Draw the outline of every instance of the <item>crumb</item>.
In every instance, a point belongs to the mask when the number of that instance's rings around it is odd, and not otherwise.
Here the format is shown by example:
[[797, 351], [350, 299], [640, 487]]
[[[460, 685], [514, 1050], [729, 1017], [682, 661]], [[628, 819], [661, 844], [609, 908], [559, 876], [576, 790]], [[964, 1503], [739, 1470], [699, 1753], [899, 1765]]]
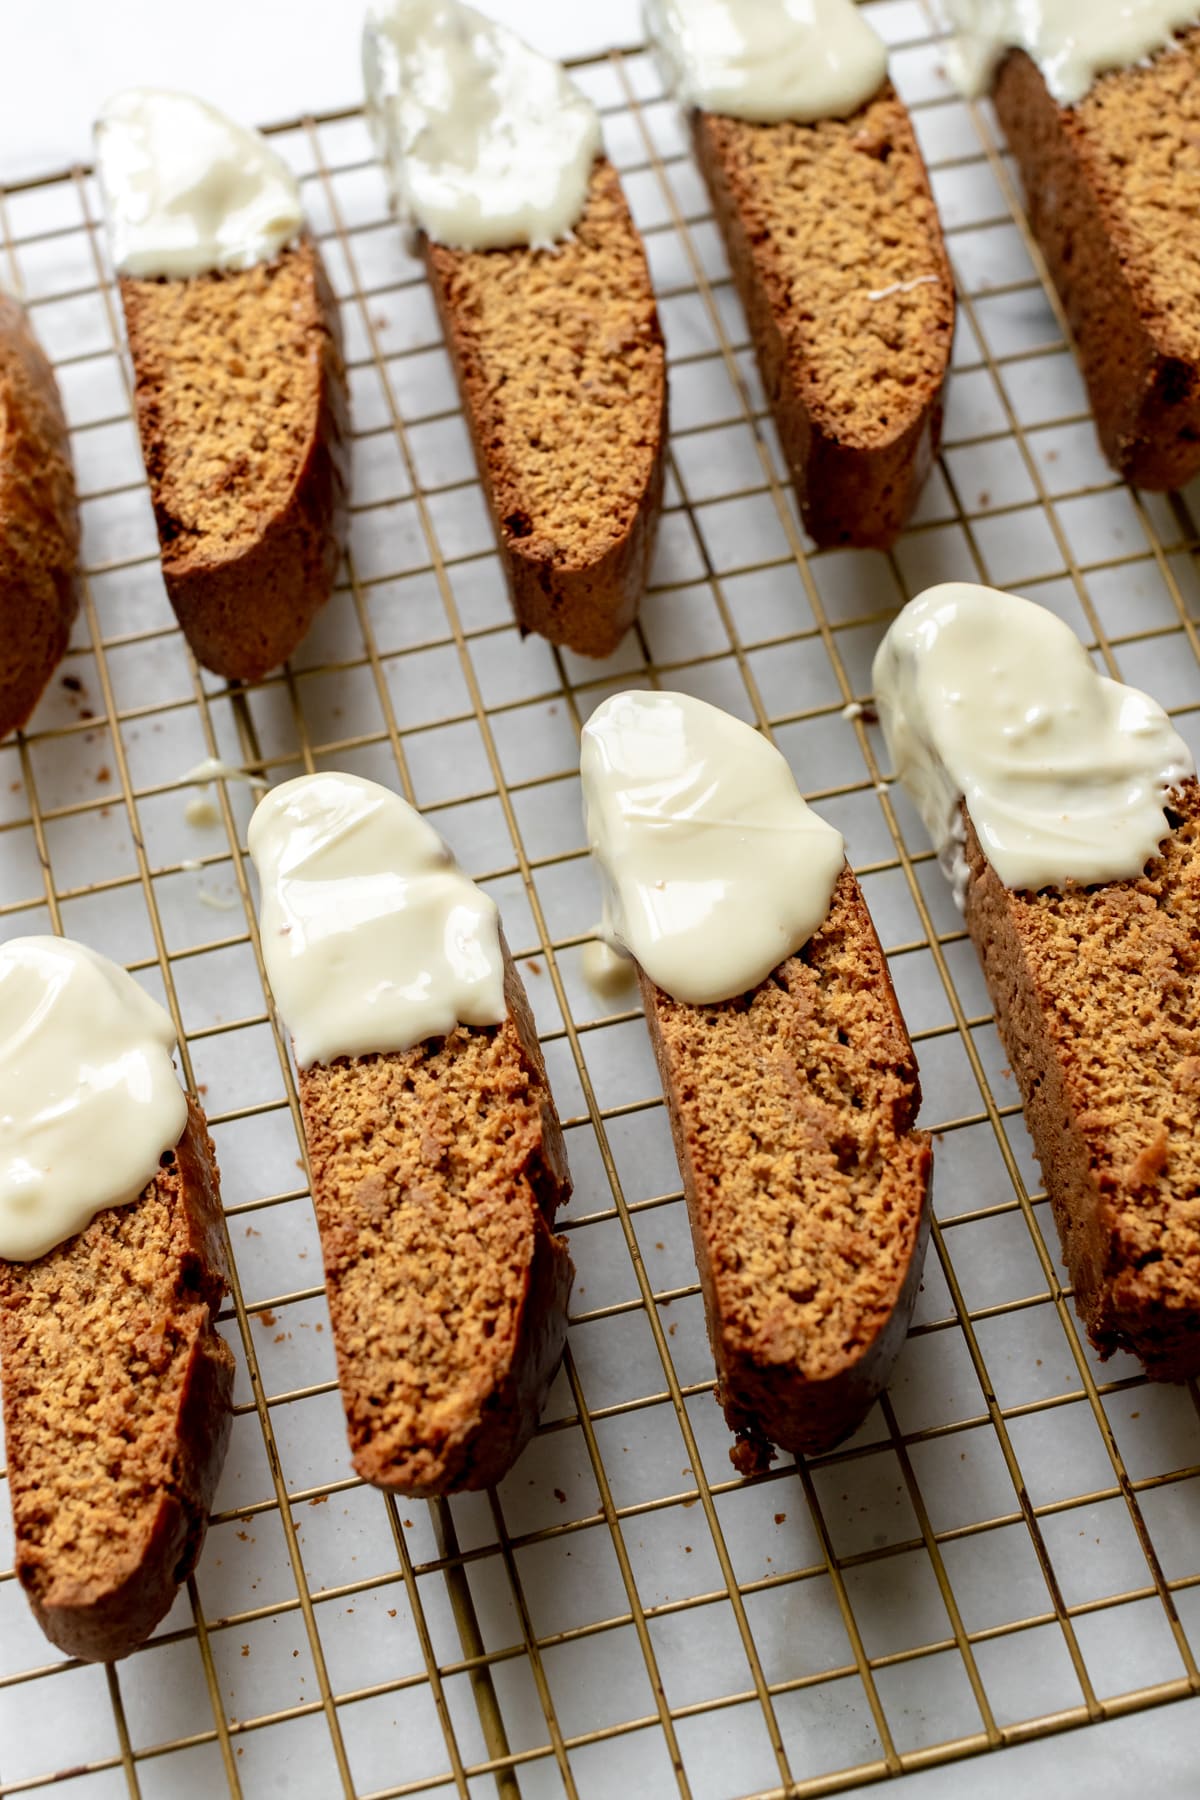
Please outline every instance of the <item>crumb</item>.
[[18, 779], [10, 782], [9, 787], [9, 791], [14, 794], [21, 792], [22, 782]]
[[413, 1527], [413, 1521], [409, 1518], [405, 1518], [402, 1522], [405, 1528], [412, 1529]]
[[864, 710], [862, 704], [856, 700], [852, 700], [841, 708], [841, 717], [849, 722], [861, 717]]
[[561, 1504], [566, 1504], [567, 1500], [567, 1496], [561, 1488], [555, 1487], [553, 1490], [555, 1497]]
[[991, 503], [991, 496], [989, 490], [981, 490], [978, 495], [976, 505], [981, 508], [987, 508]]
[[249, 1657], [250, 1653], [250, 1646], [247, 1644], [243, 1644], [241, 1648], [241, 1653], [242, 1657]]
[[394, 1619], [397, 1615], [397, 1609], [393, 1608], [388, 1609], [388, 1616]]
[[668, 1327], [668, 1335], [673, 1337], [676, 1334], [678, 1321], [671, 1323]]
[[688, 1545], [684, 1546], [685, 1553], [690, 1554], [692, 1553], [692, 1546]]
[[1057, 462], [1059, 455], [1057, 450], [1051, 448], [1046, 453], [1045, 460], [1048, 462]]
[[541, 964], [535, 959], [531, 958], [526, 965], [528, 971], [531, 975], [540, 976], [543, 972]]
[[323, 1495], [311, 1499], [308, 1503], [310, 1507], [315, 1507], [327, 1503], [329, 1496]]
[[684, 1508], [689, 1508], [697, 1504], [699, 1500], [699, 1495], [693, 1495], [684, 1499], [681, 1503]]
[[273, 1342], [277, 1344], [284, 1342], [292, 1335], [288, 1332], [279, 1332], [273, 1337]]
[[248, 1533], [243, 1530], [239, 1530], [236, 1535], [240, 1541], [247, 1542], [251, 1541]]
[[305, 1168], [304, 1160], [301, 1158], [295, 1158], [295, 1166], [303, 1172]]
[[261, 1232], [251, 1225], [245, 1226], [245, 1235], [247, 1238], [252, 1237], [257, 1237], [261, 1236]]
[[82, 706], [79, 710], [79, 717], [83, 720], [93, 720], [96, 716], [95, 712], [90, 708]]
[[95, 777], [96, 783], [101, 785], [109, 783], [112, 779], [111, 772], [106, 764], [100, 767], [97, 772]]
[[202, 1083], [198, 1085], [197, 1091], [200, 1096], [205, 1096], [208, 1092], [208, 1084]]
[[259, 1322], [264, 1326], [270, 1328], [277, 1324], [277, 1317], [271, 1308], [266, 1308], [258, 1316]]
[[654, 1247], [657, 1251], [663, 1251], [665, 1247], [664, 1243], [661, 1241], [656, 1241]]
[[780, 1525], [786, 1521], [787, 1516], [786, 1512], [778, 1512], [774, 1514], [774, 1521], [776, 1525]]
[[1133, 1411], [1130, 1415], [1131, 1420], [1135, 1420], [1140, 1418], [1140, 1411]]
[[82, 693], [84, 686], [82, 680], [77, 676], [65, 673], [61, 678], [61, 684], [63, 688], [72, 693]]

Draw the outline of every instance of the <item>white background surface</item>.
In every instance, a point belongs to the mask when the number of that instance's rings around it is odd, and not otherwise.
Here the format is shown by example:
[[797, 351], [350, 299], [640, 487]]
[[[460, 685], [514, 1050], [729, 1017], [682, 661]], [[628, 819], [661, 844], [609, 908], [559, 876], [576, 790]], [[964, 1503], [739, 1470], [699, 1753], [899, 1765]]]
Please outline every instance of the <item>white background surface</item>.
[[[359, 102], [358, 34], [366, 0], [198, 0], [59, 0], [53, 4], [22, 4], [20, 25], [8, 28], [0, 69], [0, 181], [18, 179], [90, 157], [90, 123], [106, 97], [120, 87], [137, 84], [186, 87], [236, 115], [260, 124]], [[638, 0], [483, 0], [482, 9], [517, 28], [548, 53], [566, 57], [637, 40], [640, 34]], [[0, 14], [17, 10], [18, 0], [7, 0]]]

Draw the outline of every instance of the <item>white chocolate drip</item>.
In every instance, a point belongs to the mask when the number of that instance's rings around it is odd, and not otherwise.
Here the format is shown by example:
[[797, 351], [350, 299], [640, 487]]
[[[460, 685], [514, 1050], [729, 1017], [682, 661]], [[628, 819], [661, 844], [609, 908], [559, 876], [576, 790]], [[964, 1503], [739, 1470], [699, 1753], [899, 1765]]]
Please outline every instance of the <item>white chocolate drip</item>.
[[274, 258], [300, 235], [305, 225], [297, 183], [286, 163], [257, 132], [245, 128], [198, 98], [178, 92], [135, 87], [115, 95], [101, 110], [95, 131], [97, 168], [103, 194], [114, 264], [119, 274], [134, 277], [189, 277], [217, 270], [243, 270]]
[[157, 1170], [161, 1155], [178, 1143], [187, 1119], [187, 1103], [171, 1061], [176, 1041], [170, 1017], [124, 970], [85, 946], [65, 939], [38, 936], [12, 939], [0, 946], [0, 1258], [31, 1262], [85, 1228], [97, 1212], [136, 1199]]
[[372, 0], [364, 29], [363, 60], [368, 116], [398, 214], [438, 243], [457, 248], [548, 247], [567, 238], [583, 212], [593, 165], [602, 148], [599, 115], [558, 64], [536, 53], [516, 35], [458, 0]]
[[644, 22], [668, 86], [682, 105], [760, 123], [807, 122], [850, 116], [879, 90], [887, 76], [886, 48], [852, 0], [644, 0]]
[[504, 973], [496, 905], [461, 872], [439, 835], [398, 795], [361, 777], [332, 772], [300, 777], [270, 791], [254, 811], [247, 843], [262, 884], [261, 939], [267, 971], [278, 1010], [292, 1035], [301, 1068], [349, 1056], [405, 1050], [427, 1039], [449, 1035], [456, 1025], [490, 1026], [505, 1019]]
[[985, 855], [1006, 887], [1032, 891], [1134, 878], [1155, 855], [1169, 830], [1163, 807], [1170, 790], [1195, 770], [1192, 755], [1159, 705], [1143, 693], [1100, 675], [1070, 627], [1039, 605], [984, 587], [951, 582], [931, 589], [908, 604], [889, 628], [874, 661], [875, 702], [896, 773], [919, 811], [962, 906], [967, 880], [960, 804], [964, 799]]
[[626, 692], [604, 701], [584, 727], [581, 764], [587, 836], [605, 886], [604, 937], [634, 958], [656, 984], [679, 1001], [702, 1005], [749, 991], [806, 942], [824, 921], [845, 858], [842, 836], [807, 807], [781, 754], [752, 728], [716, 708], [682, 693]]
[[1010, 49], [1023, 49], [1039, 67], [1051, 95], [1064, 106], [1077, 105], [1100, 75], [1144, 62], [1173, 44], [1174, 33], [1200, 19], [1198, 0], [1041, 0], [947, 0], [947, 12], [956, 32], [949, 49], [948, 64], [951, 77], [969, 98], [985, 94], [1001, 61]]

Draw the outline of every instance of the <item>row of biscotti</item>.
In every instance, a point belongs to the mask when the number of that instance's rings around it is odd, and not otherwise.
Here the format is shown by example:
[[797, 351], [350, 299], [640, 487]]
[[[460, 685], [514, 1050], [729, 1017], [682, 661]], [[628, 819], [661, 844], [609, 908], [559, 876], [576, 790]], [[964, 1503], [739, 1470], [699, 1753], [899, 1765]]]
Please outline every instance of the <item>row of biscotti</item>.
[[[589, 654], [607, 655], [634, 617], [647, 576], [662, 485], [666, 400], [665, 360], [645, 257], [590, 106], [557, 68], [455, 0], [427, 0], [398, 9], [382, 0], [369, 17], [364, 49], [371, 109], [399, 211], [417, 227], [457, 374], [520, 626]], [[330, 592], [342, 549], [347, 482], [347, 404], [336, 311], [292, 176], [262, 140], [183, 96], [133, 92], [106, 108], [98, 138], [168, 591], [199, 659], [222, 675], [253, 680], [290, 655]], [[953, 321], [953, 290], [932, 196], [909, 119], [887, 80], [884, 47], [847, 0], [828, 0], [805, 22], [780, 1], [737, 10], [728, 0], [651, 0], [647, 19], [692, 126], [809, 531], [818, 544], [888, 544], [904, 522], [937, 445]], [[1119, 19], [1108, 9], [1066, 22], [1042, 9], [956, 3], [966, 85], [996, 72], [996, 103], [1022, 167], [1035, 226], [1076, 332], [1103, 443], [1118, 470], [1147, 486], [1180, 484], [1200, 466], [1200, 297], [1187, 247], [1192, 118], [1200, 101], [1200, 30], [1172, 36], [1189, 9], [1161, 0]], [[11, 307], [0, 316], [0, 388], [7, 404], [0, 456], [0, 539], [7, 631], [0, 663], [0, 733], [24, 722], [64, 646], [72, 615], [77, 532], [64, 430], [50, 376]]]
[[[604, 703], [585, 728], [582, 767], [589, 842], [605, 880], [605, 936], [635, 962], [679, 1156], [722, 1401], [743, 1473], [763, 1467], [773, 1443], [798, 1453], [825, 1450], [856, 1426], [885, 1382], [912, 1310], [927, 1231], [931, 1144], [915, 1127], [917, 1069], [878, 941], [837, 833], [806, 807], [780, 754], [747, 726], [686, 695], [626, 693]], [[489, 900], [462, 875], [430, 828], [395, 794], [355, 777], [327, 773], [284, 784], [259, 805], [248, 842], [262, 881], [261, 943], [277, 1009], [294, 1046], [338, 1366], [355, 1469], [368, 1481], [413, 1495], [498, 1481], [531, 1434], [563, 1346], [572, 1265], [553, 1218], [571, 1192], [562, 1136], [525, 996]], [[1198, 803], [1191, 755], [1151, 699], [1096, 675], [1079, 641], [1049, 612], [985, 589], [948, 586], [909, 603], [876, 657], [876, 697], [894, 760], [955, 880], [1021, 1088], [1081, 1313], [1100, 1352], [1133, 1348], [1154, 1377], [1182, 1379], [1200, 1369], [1200, 1213], [1194, 1168], [1200, 1060]], [[227, 1431], [232, 1361], [212, 1327], [224, 1271], [215, 1170], [202, 1116], [173, 1080], [171, 1023], [120, 969], [62, 940], [33, 938], [0, 949], [0, 1342], [18, 1573], [51, 1637], [83, 1656], [117, 1655], [147, 1634], [197, 1553]]]
[[[572, 1261], [553, 1223], [571, 1188], [564, 1143], [527, 999], [490, 900], [460, 872], [430, 826], [396, 794], [358, 777], [329, 773], [284, 783], [258, 805], [248, 841], [262, 884], [260, 939], [277, 1011], [292, 1042], [352, 1464], [363, 1479], [410, 1496], [441, 1494], [498, 1482], [532, 1433], [564, 1346]], [[650, 792], [668, 783], [647, 872], [635, 843], [628, 872], [679, 914], [661, 934], [690, 980], [646, 964], [674, 992], [646, 987], [652, 1030], [664, 1058], [695, 1056], [710, 1085], [703, 1123], [721, 1206], [708, 1218], [709, 1187], [695, 1203], [696, 1241], [724, 1400], [745, 1470], [766, 1458], [772, 1441], [794, 1450], [827, 1448], [855, 1425], [886, 1378], [910, 1314], [924, 1246], [929, 1140], [914, 1130], [917, 1074], [878, 943], [836, 832], [808, 811], [780, 754], [743, 724], [686, 697], [625, 695], [596, 715], [585, 756], [593, 821], [621, 814], [634, 828]], [[78, 944], [38, 937], [0, 945], [0, 1360], [18, 1575], [48, 1636], [89, 1659], [122, 1654], [148, 1635], [198, 1554], [227, 1435], [233, 1358], [213, 1327], [226, 1265], [214, 1157], [198, 1102], [185, 1100], [172, 1070], [173, 1024], [125, 972]], [[663, 1064], [682, 1155], [692, 1116], [684, 1082]], [[701, 873], [715, 899], [706, 919], [687, 900]], [[774, 1138], [763, 1159], [743, 1156], [739, 1134]], [[725, 1292], [726, 1268], [741, 1268], [736, 1314]]]

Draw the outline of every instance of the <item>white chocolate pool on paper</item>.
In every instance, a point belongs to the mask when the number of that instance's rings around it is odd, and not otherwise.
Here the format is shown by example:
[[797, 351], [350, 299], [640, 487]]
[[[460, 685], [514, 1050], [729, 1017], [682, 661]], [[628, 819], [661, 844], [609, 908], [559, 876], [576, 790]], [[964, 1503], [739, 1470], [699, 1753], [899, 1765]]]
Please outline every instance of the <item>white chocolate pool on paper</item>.
[[171, 1060], [177, 1039], [169, 1016], [126, 971], [84, 945], [54, 936], [31, 936], [0, 943], [0, 1257], [21, 1262], [36, 1259], [85, 1228], [98, 1211], [134, 1200], [156, 1173], [161, 1155], [178, 1143], [187, 1119], [187, 1103]]
[[984, 853], [1004, 885], [1019, 891], [1135, 878], [1156, 854], [1169, 829], [1163, 808], [1170, 789], [1195, 770], [1192, 755], [1159, 705], [1144, 693], [1100, 675], [1071, 628], [1043, 607], [989, 588], [952, 582], [931, 589], [908, 604], [892, 624], [876, 655], [873, 672], [876, 705], [896, 774], [916, 805], [962, 906], [967, 878], [960, 804], [964, 799]]
[[247, 843], [262, 884], [260, 927], [263, 953], [275, 1002], [293, 1038], [300, 1067], [344, 1057], [405, 1050], [427, 1039], [447, 1036], [457, 1024], [489, 1027], [506, 1018], [503, 962], [496, 905], [465, 876], [436, 832], [404, 800], [386, 788], [354, 775], [329, 772], [300, 777], [268, 792], [251, 818]]
[[701, 1005], [749, 992], [823, 924], [845, 858], [842, 836], [806, 806], [784, 757], [752, 728], [719, 709], [682, 693], [626, 692], [604, 701], [584, 727], [581, 766], [588, 843], [602, 875], [605, 892], [604, 936], [635, 959], [655, 983], [679, 1001]]
[[548, 247], [567, 238], [583, 212], [593, 165], [603, 146], [597, 111], [556, 63], [534, 51], [515, 34], [458, 0], [372, 0], [364, 29], [363, 62], [368, 117], [379, 154], [385, 164], [397, 213], [434, 241], [455, 248]]
[[193, 95], [135, 87], [113, 96], [102, 109], [95, 128], [97, 170], [104, 200], [114, 266], [120, 274], [132, 277], [189, 277], [217, 270], [243, 270], [274, 258], [298, 237], [305, 226], [298, 184], [284, 160], [261, 137]]
[[877, 92], [887, 76], [886, 48], [852, 0], [643, 0], [645, 31], [657, 54], [666, 83], [681, 105], [759, 123], [808, 122], [849, 116]]
[[948, 66], [951, 77], [968, 98], [986, 93], [1000, 63], [1010, 49], [1023, 49], [1038, 66], [1050, 93], [1062, 105], [1077, 105], [1100, 75], [1144, 62], [1171, 45], [1176, 32], [1200, 19], [1198, 0], [947, 0], [947, 13], [956, 33], [949, 46]]

